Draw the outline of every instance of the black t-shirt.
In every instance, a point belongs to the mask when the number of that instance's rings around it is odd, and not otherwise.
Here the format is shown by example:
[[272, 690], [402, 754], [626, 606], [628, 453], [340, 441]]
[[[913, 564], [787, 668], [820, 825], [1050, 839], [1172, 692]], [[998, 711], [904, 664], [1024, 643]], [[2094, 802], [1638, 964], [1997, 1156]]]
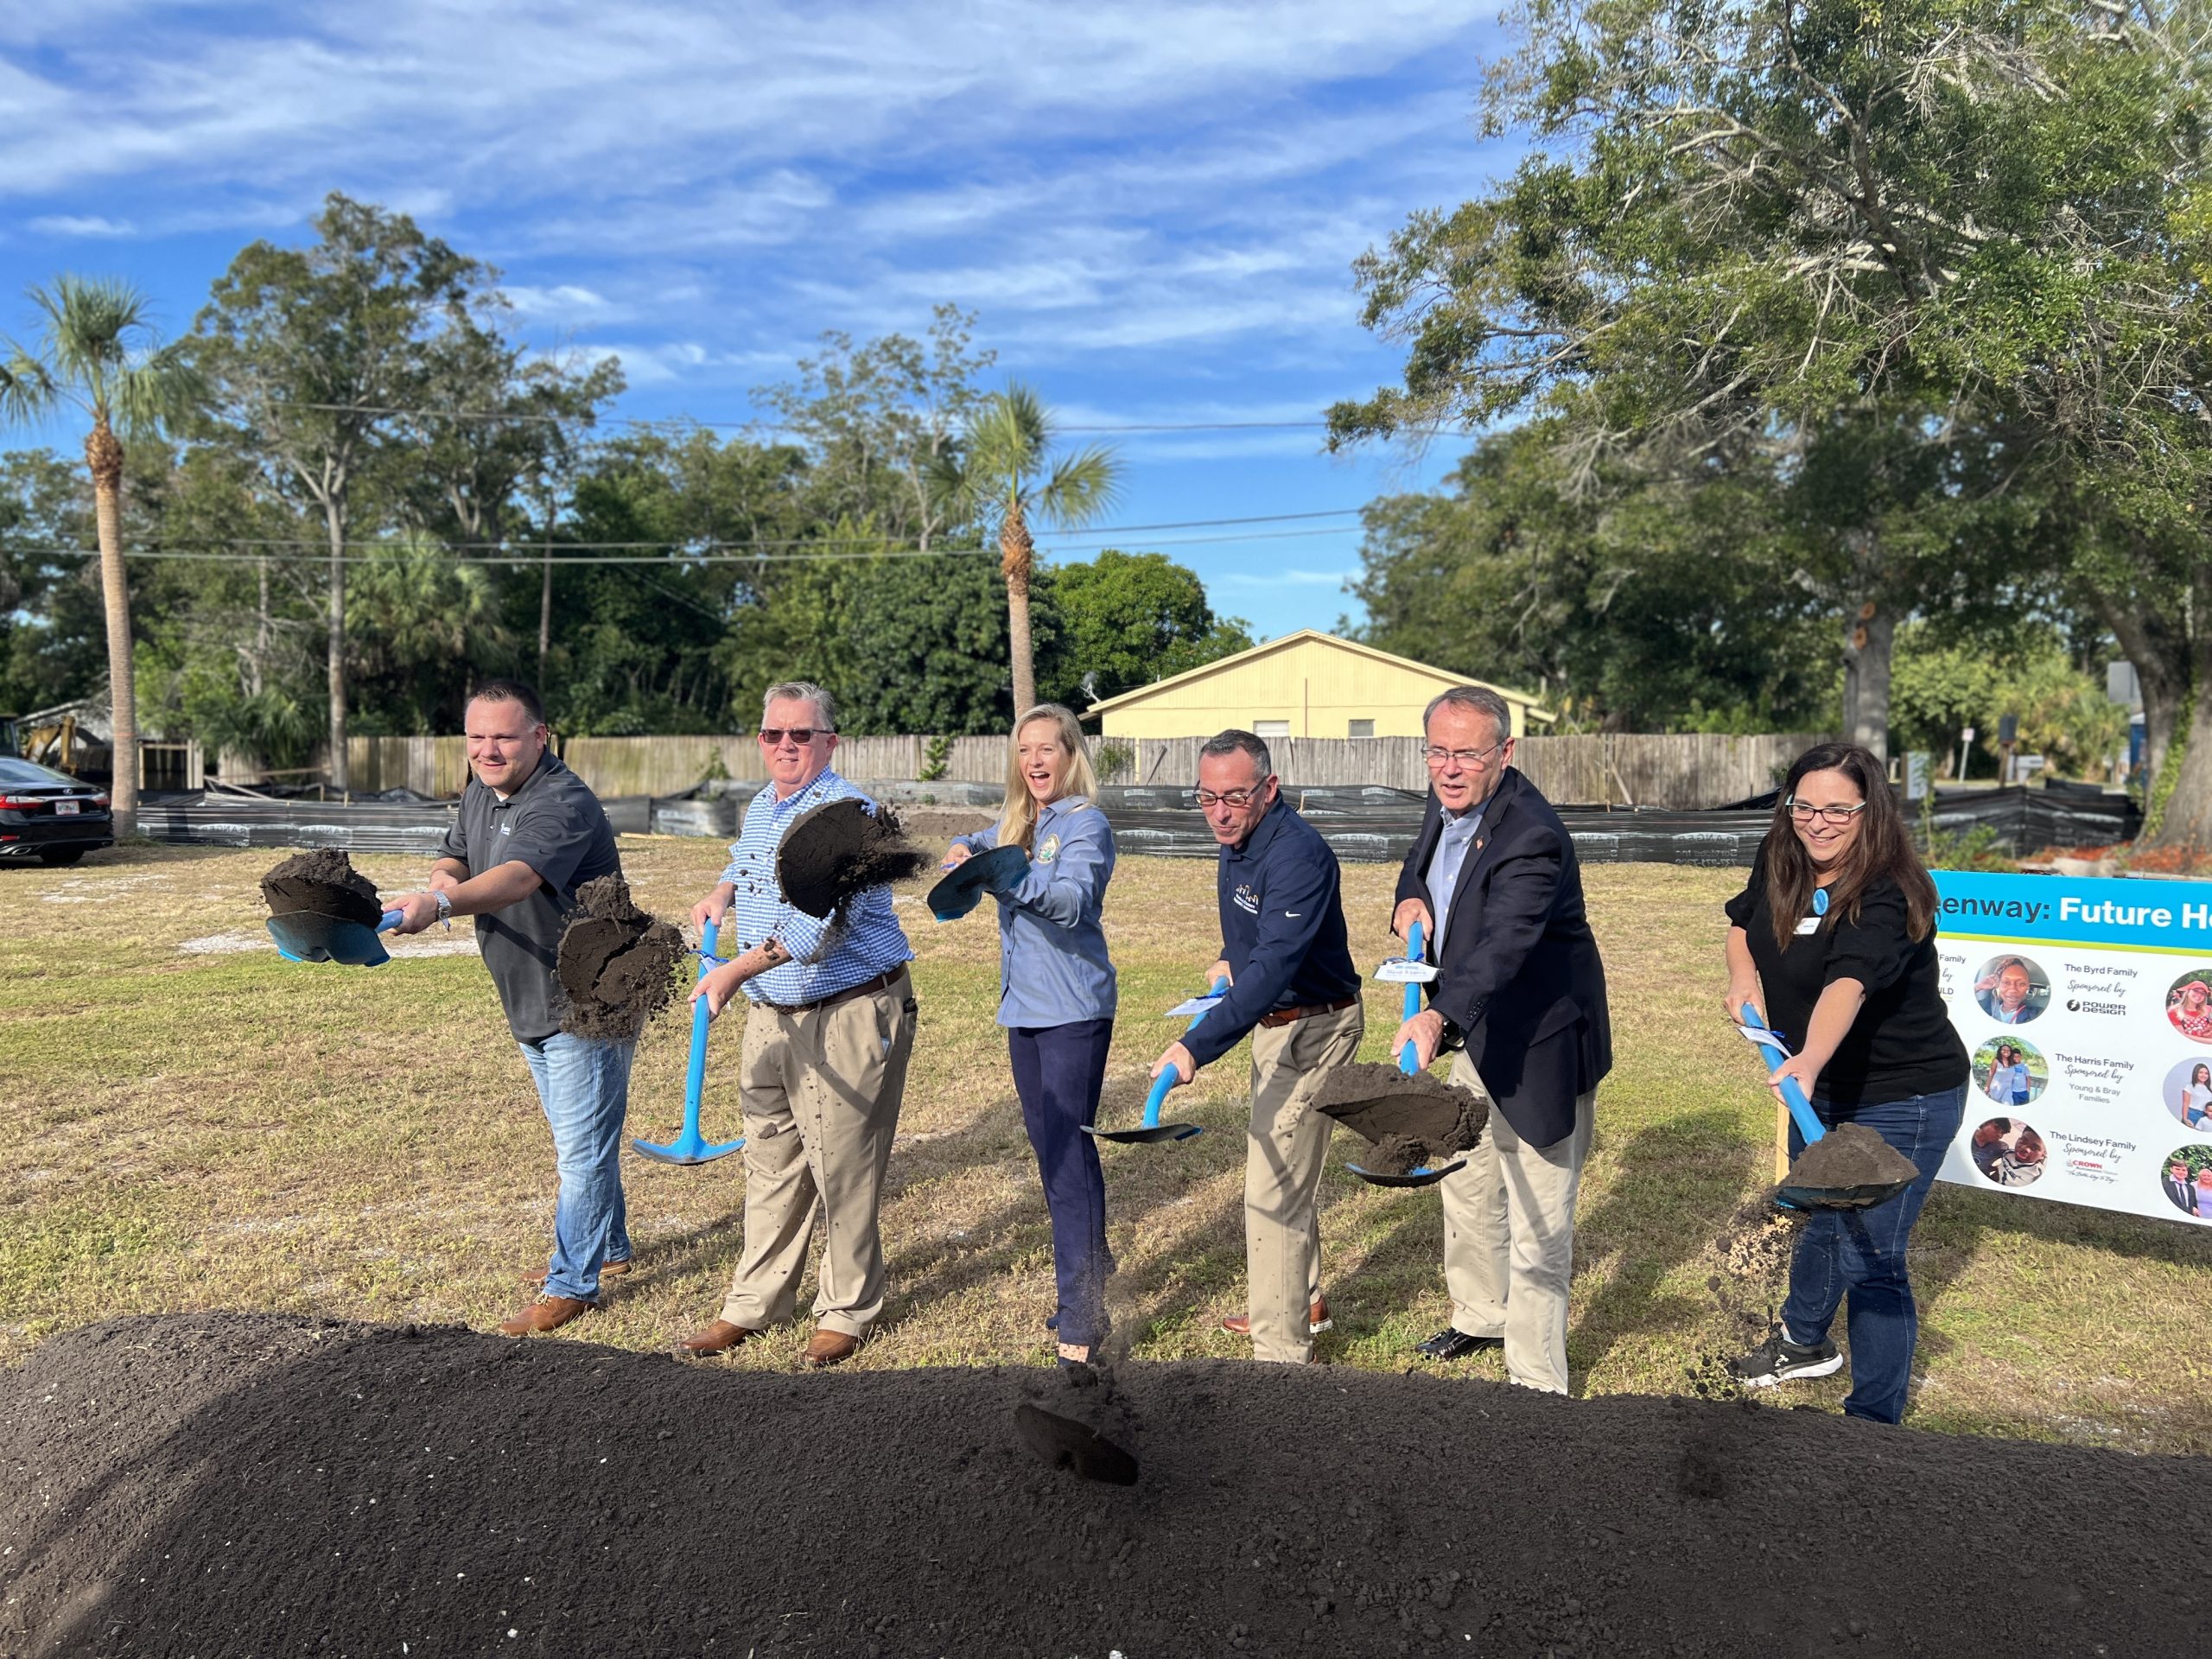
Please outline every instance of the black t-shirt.
[[1786, 950], [1777, 944], [1766, 892], [1763, 855], [1745, 889], [1724, 906], [1731, 924], [1744, 929], [1761, 981], [1768, 1020], [1796, 1050], [1803, 1046], [1815, 1006], [1827, 984], [1848, 976], [1863, 983], [1866, 997], [1852, 1027], [1819, 1077], [1815, 1095], [1844, 1112], [1860, 1104], [1901, 1100], [1961, 1086], [1968, 1077], [1968, 1057], [1942, 1003], [1935, 931], [1916, 944], [1908, 938], [1905, 897], [1894, 882], [1882, 882], [1862, 894], [1856, 922], [1832, 909], [1809, 932], [1793, 932]]
[[482, 957], [498, 989], [512, 1034], [521, 1042], [541, 1043], [557, 1031], [555, 969], [558, 944], [581, 884], [620, 869], [614, 834], [601, 806], [584, 782], [548, 749], [524, 785], [504, 800], [473, 776], [467, 785], [456, 820], [442, 843], [441, 856], [460, 860], [477, 876], [509, 861], [524, 861], [542, 878], [540, 886], [512, 906], [475, 917], [475, 929]]

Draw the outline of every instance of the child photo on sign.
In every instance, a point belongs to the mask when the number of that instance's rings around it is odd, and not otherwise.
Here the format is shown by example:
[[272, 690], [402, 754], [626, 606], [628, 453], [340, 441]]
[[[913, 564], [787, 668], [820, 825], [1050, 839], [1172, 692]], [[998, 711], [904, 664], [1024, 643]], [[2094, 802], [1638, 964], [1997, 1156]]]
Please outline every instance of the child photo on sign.
[[2179, 1033], [2195, 1041], [2212, 1046], [2212, 967], [2192, 969], [2177, 978], [2169, 988], [2166, 1001], [2167, 1017]]
[[2212, 1059], [2190, 1057], [2171, 1067], [2163, 1082], [2160, 1098], [2169, 1112], [2187, 1128], [2212, 1133]]
[[2047, 1149], [2041, 1135], [2023, 1119], [1995, 1116], [1982, 1122], [1974, 1132], [1971, 1147], [1973, 1162], [1980, 1173], [1999, 1186], [2016, 1187], [2031, 1185], [2044, 1174]]
[[1973, 1053], [1972, 1071], [1976, 1086], [1991, 1103], [2004, 1106], [2024, 1107], [2038, 1097], [2049, 1082], [2049, 1064], [2035, 1046], [2008, 1037], [1986, 1040]]
[[2037, 963], [2015, 953], [1990, 959], [1978, 972], [1974, 987], [1976, 1001], [1983, 1013], [2004, 1025], [2022, 1025], [2035, 1020], [2047, 1008], [2051, 994], [2049, 976]]
[[2161, 1186], [2167, 1198], [2188, 1217], [2212, 1224], [2212, 1144], [2192, 1144], [2177, 1147], [2159, 1162]]

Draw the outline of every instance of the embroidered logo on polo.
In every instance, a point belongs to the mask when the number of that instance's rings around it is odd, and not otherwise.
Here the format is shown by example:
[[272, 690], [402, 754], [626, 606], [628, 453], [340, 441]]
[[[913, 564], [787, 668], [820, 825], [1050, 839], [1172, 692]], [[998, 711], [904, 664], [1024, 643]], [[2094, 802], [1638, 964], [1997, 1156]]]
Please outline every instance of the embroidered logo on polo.
[[1061, 845], [1059, 838], [1055, 833], [1047, 836], [1039, 846], [1035, 856], [1035, 861], [1040, 863], [1050, 863], [1055, 859]]
[[1250, 884], [1241, 884], [1232, 895], [1232, 902], [1239, 908], [1252, 915], [1258, 915], [1260, 908], [1258, 899]]

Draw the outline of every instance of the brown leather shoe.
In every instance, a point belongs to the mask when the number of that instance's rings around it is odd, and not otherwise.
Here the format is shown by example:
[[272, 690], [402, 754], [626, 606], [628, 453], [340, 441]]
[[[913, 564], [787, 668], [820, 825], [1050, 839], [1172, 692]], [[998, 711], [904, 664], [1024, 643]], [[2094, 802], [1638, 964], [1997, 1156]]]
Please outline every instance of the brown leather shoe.
[[[1332, 1328], [1333, 1322], [1324, 1297], [1317, 1296], [1309, 1311], [1310, 1334], [1318, 1335]], [[1241, 1314], [1224, 1317], [1221, 1328], [1233, 1335], [1249, 1338], [1250, 1332], [1249, 1316]]]
[[[601, 1278], [618, 1277], [631, 1272], [632, 1264], [631, 1257], [602, 1262], [600, 1270]], [[550, 1269], [541, 1268], [523, 1276], [521, 1282], [528, 1287], [542, 1287], [546, 1281]]]
[[856, 1352], [861, 1344], [860, 1338], [840, 1332], [817, 1330], [810, 1339], [802, 1358], [803, 1364], [809, 1369], [824, 1369], [841, 1363]]
[[709, 1357], [728, 1351], [747, 1341], [763, 1335], [763, 1332], [718, 1319], [677, 1344], [675, 1348], [679, 1356]]
[[550, 1332], [590, 1312], [596, 1304], [582, 1299], [543, 1295], [498, 1326], [501, 1333], [517, 1337]]

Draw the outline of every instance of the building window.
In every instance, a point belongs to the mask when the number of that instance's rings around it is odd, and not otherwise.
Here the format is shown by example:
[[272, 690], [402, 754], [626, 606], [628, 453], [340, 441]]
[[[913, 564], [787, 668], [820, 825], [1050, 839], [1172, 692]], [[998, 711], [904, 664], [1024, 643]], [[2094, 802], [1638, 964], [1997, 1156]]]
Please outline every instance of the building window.
[[1255, 721], [1253, 727], [1254, 734], [1263, 740], [1288, 739], [1291, 735], [1290, 721]]
[[1365, 719], [1352, 719], [1348, 721], [1347, 736], [1351, 738], [1372, 738], [1375, 734], [1375, 722], [1372, 718]]

